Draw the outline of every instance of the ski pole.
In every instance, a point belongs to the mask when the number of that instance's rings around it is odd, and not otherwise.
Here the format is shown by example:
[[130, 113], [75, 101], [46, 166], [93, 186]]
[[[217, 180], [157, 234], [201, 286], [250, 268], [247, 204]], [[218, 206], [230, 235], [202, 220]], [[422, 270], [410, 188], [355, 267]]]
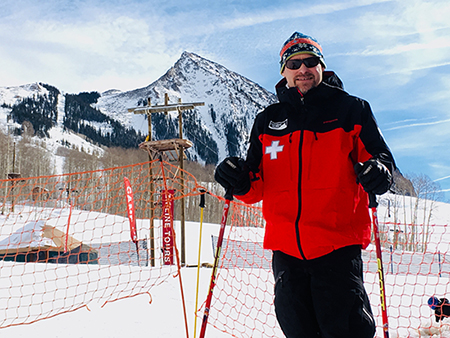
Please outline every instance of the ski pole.
[[369, 193], [369, 208], [371, 209], [372, 217], [373, 229], [375, 240], [377, 258], [380, 289], [380, 296], [382, 315], [384, 338], [389, 338], [388, 325], [388, 321], [386, 301], [386, 296], [383, 270], [381, 246], [379, 234], [378, 220], [377, 213], [377, 209], [378, 203], [376, 199], [376, 195], [373, 193]]
[[209, 315], [212, 298], [214, 286], [216, 281], [216, 277], [218, 266], [222, 245], [227, 218], [230, 205], [233, 198], [232, 189], [228, 189], [225, 194], [225, 202], [222, 215], [219, 234], [215, 255], [214, 263], [211, 277], [209, 289], [206, 301], [203, 319], [200, 333], [199, 338], [204, 338], [205, 336], [206, 328]]
[[[377, 212], [378, 203], [376, 197], [376, 196], [373, 192], [369, 192], [369, 207], [371, 210], [372, 218], [373, 230], [375, 241], [377, 260], [378, 272], [379, 278], [380, 296], [380, 300], [382, 313], [382, 317], [384, 338], [389, 338], [388, 325], [388, 321], [386, 301], [385, 285], [384, 280], [384, 275], [382, 261], [382, 255], [380, 238], [379, 234], [379, 230]], [[357, 163], [354, 167], [355, 173], [358, 175], [361, 171], [363, 167], [363, 163]]]
[[[199, 280], [200, 267], [201, 253], [202, 232], [203, 218], [203, 213], [205, 206], [205, 196], [206, 190], [202, 189], [199, 191], [201, 192], [200, 199], [200, 203], [199, 205], [201, 209], [200, 219], [199, 240], [198, 265], [197, 263], [197, 279], [196, 292], [195, 311], [196, 313], [198, 306], [198, 302]], [[195, 314], [194, 319], [194, 338], [196, 337], [197, 317]]]

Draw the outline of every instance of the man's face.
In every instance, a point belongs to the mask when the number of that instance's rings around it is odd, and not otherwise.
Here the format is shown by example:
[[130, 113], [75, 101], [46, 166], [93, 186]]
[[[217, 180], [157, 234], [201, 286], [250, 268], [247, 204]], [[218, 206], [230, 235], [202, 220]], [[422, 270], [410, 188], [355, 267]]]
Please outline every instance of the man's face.
[[[289, 87], [297, 87], [302, 94], [306, 94], [310, 89], [316, 87], [321, 83], [323, 75], [323, 65], [319, 62], [316, 66], [309, 68], [302, 64], [300, 68], [296, 69], [290, 69], [285, 66], [281, 75], [286, 78]], [[293, 56], [289, 60], [305, 59], [313, 56], [310, 54], [301, 54]]]

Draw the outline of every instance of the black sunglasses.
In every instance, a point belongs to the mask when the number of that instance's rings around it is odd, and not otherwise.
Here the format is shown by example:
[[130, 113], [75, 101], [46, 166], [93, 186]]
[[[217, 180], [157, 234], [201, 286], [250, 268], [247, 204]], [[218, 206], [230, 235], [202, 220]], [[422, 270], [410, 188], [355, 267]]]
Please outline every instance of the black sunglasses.
[[320, 61], [318, 57], [313, 56], [308, 58], [302, 59], [290, 59], [286, 61], [285, 66], [289, 69], [295, 70], [300, 68], [303, 63], [307, 68], [311, 68], [316, 66], [319, 64], [319, 60]]

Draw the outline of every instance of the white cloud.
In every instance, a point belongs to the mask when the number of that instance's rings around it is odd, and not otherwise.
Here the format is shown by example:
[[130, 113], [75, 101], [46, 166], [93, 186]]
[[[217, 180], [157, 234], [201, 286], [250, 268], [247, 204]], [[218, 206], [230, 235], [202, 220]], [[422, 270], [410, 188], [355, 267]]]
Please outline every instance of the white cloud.
[[448, 176], [442, 177], [434, 180], [435, 182], [444, 180], [449, 179], [450, 179], [450, 175]]
[[420, 122], [404, 124], [399, 126], [391, 127], [383, 129], [386, 131], [389, 131], [407, 128], [415, 127], [419, 127], [435, 125], [439, 125], [440, 130], [441, 129], [443, 128], [442, 124], [449, 123], [450, 121], [450, 119], [444, 119], [446, 120], [441, 120], [429, 122]]
[[357, 0], [359, 1], [333, 2], [314, 2], [310, 4], [300, 4], [296, 3], [286, 4], [281, 4], [274, 8], [267, 9], [263, 9], [254, 13], [247, 13], [239, 15], [219, 26], [225, 29], [236, 29], [250, 26], [270, 23], [281, 20], [288, 20], [305, 17], [319, 15], [329, 14], [359, 7], [367, 6], [392, 1], [390, 0]]
[[[82, 85], [94, 89], [89, 83], [99, 84], [98, 90], [106, 90], [109, 85], [115, 88], [126, 89], [133, 89], [140, 85], [147, 85], [161, 75], [161, 71], [170, 67], [179, 55], [179, 51], [175, 49], [172, 53], [168, 53], [167, 38], [161, 30], [153, 29], [152, 25], [158, 28], [158, 18], [136, 18], [124, 15], [115, 15], [111, 13], [104, 13], [94, 19], [80, 23], [72, 21], [67, 22], [55, 20], [26, 21], [15, 30], [14, 39], [9, 39], [9, 49], [0, 53], [3, 65], [10, 64], [11, 68], [2, 70], [2, 75], [9, 72], [8, 77], [25, 77], [29, 78], [31, 73], [40, 81], [50, 81], [64, 90], [75, 91]], [[122, 79], [139, 78], [141, 82], [127, 83], [128, 87], [124, 87]], [[6, 28], [11, 27], [0, 24], [0, 28]], [[5, 42], [5, 34], [0, 38]]]
[[340, 19], [346, 28], [335, 26], [335, 32], [331, 33], [340, 50], [332, 52], [331, 57], [353, 56], [358, 57], [358, 62], [353, 61], [351, 64], [360, 72], [364, 69], [367, 74], [393, 74], [401, 72], [405, 76], [401, 81], [408, 81], [414, 71], [444, 66], [450, 64], [450, 26], [448, 22], [450, 15], [450, 3], [444, 0], [432, 1], [413, 0], [409, 1], [397, 0], [378, 6], [372, 6], [351, 16], [355, 13], [348, 13]]

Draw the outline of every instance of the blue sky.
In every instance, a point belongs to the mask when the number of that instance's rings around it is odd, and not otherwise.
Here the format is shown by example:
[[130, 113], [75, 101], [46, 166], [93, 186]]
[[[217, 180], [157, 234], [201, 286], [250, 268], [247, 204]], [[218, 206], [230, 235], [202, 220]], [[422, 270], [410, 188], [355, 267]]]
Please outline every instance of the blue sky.
[[314, 36], [322, 45], [328, 69], [334, 70], [343, 81], [348, 92], [369, 101], [385, 137], [394, 154], [398, 166], [403, 173], [425, 174], [438, 183], [450, 195], [450, 75], [450, 2], [446, 0], [427, 1], [407, 0], [392, 1], [380, 0], [317, 0], [313, 1], [267, 0], [222, 1], [178, 0], [157, 1], [130, 0], [126, 1], [110, 0], [75, 1], [61, 0], [2, 0], [0, 6], [0, 86], [12, 86], [35, 82], [45, 82], [71, 94], [86, 91], [104, 91], [110, 89], [130, 90], [147, 86], [166, 72], [184, 51], [194, 52], [243, 75], [271, 91], [279, 78], [278, 53], [284, 41], [296, 30]]

